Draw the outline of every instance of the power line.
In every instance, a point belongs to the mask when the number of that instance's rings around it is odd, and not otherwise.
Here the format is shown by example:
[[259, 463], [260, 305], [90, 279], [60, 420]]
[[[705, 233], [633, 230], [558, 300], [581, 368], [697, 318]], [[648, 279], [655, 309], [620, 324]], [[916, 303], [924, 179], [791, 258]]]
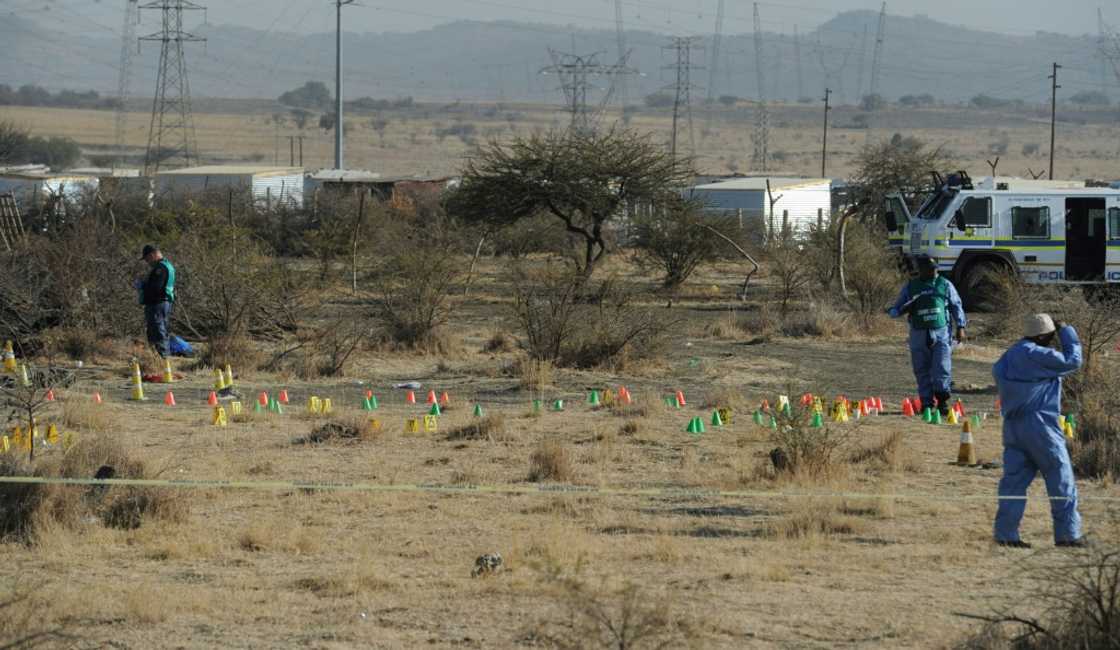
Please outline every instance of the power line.
[[135, 37], [135, 25], [139, 15], [138, 0], [125, 0], [124, 20], [121, 33], [121, 46], [118, 79], [117, 103], [114, 122], [114, 141], [116, 152], [116, 160], [118, 164], [122, 162], [124, 157], [125, 133], [127, 125], [127, 109], [126, 105], [130, 95], [133, 41]]
[[763, 172], [767, 171], [769, 130], [768, 113], [766, 102], [764, 71], [764, 53], [761, 38], [761, 25], [757, 1], [754, 5], [754, 37], [757, 91], [757, 105], [755, 129], [752, 135], [753, 146], [752, 163], [753, 168]]
[[663, 67], [675, 72], [675, 82], [664, 89], [673, 91], [674, 97], [670, 143], [670, 155], [676, 161], [678, 146], [678, 132], [682, 117], [687, 120], [690, 154], [695, 154], [695, 147], [691, 103], [691, 91], [696, 88], [691, 81], [691, 70], [702, 68], [691, 63], [692, 49], [703, 49], [695, 45], [700, 41], [700, 37], [695, 36], [683, 37], [672, 37], [670, 44], [665, 48], [675, 52], [675, 64]]
[[879, 89], [880, 75], [885, 38], [886, 24], [886, 2], [883, 2], [879, 17], [872, 63], [870, 86], [870, 95], [875, 95], [879, 94]]
[[183, 49], [183, 43], [202, 42], [206, 40], [183, 31], [183, 11], [202, 11], [206, 8], [187, 0], [157, 0], [140, 6], [139, 9], [157, 9], [161, 11], [162, 31], [141, 38], [140, 41], [156, 41], [161, 43], [161, 48], [145, 164], [145, 174], [154, 175], [164, 160], [170, 161], [179, 158], [188, 168], [197, 156], [187, 66]]

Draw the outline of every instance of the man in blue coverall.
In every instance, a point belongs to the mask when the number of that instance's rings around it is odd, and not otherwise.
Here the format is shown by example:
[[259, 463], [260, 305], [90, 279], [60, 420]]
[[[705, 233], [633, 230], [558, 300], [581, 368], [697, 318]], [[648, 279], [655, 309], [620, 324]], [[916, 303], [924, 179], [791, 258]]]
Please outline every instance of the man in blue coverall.
[[[1019, 535], [1019, 525], [1024, 512], [1027, 489], [1037, 473], [1042, 473], [1050, 500], [1056, 546], [1081, 547], [1088, 545], [1081, 535], [1081, 519], [1077, 509], [1078, 496], [1072, 466], [1060, 423], [1061, 409], [1062, 377], [1076, 371], [1082, 365], [1082, 347], [1074, 328], [1053, 321], [1049, 315], [1037, 314], [1026, 318], [1023, 338], [1006, 351], [992, 369], [999, 391], [1003, 413], [1004, 473], [998, 488], [1000, 499], [995, 519], [994, 535], [997, 545], [1019, 548], [1031, 548]], [[1060, 339], [1061, 352], [1051, 347], [1056, 336]]]
[[965, 339], [966, 317], [960, 297], [952, 283], [938, 274], [936, 263], [928, 256], [917, 257], [918, 277], [904, 285], [896, 303], [887, 311], [894, 319], [908, 314], [910, 325], [909, 344], [913, 372], [917, 381], [919, 396], [923, 405], [937, 405], [943, 416], [948, 414], [952, 380], [952, 340], [950, 324], [954, 324], [956, 341], [961, 342]]

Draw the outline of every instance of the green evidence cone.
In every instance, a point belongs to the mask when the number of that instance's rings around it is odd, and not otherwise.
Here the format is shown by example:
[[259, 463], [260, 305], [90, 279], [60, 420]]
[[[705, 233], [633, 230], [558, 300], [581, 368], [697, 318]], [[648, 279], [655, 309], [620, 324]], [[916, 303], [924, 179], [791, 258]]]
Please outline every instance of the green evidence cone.
[[932, 423], [933, 419], [931, 408], [927, 406], [923, 409], [922, 416], [923, 421], [927, 423]]
[[592, 390], [589, 395], [588, 399], [588, 403], [592, 406], [600, 406], [601, 403], [599, 394], [597, 390]]
[[979, 430], [982, 420], [979, 415], [972, 415], [971, 418], [972, 428], [975, 430]]
[[715, 427], [719, 427], [723, 426], [723, 422], [718, 410], [714, 410], [712, 414], [711, 421], [711, 426]]
[[370, 410], [378, 410], [379, 406], [378, 400], [376, 396], [371, 396], [369, 399], [370, 406]]
[[755, 424], [760, 426], [764, 425], [764, 418], [763, 414], [761, 410], [756, 410], [753, 415], [753, 419]]
[[932, 414], [932, 419], [931, 424], [939, 425], [942, 424], [942, 418], [939, 409], [933, 409]]
[[782, 407], [782, 411], [783, 415], [787, 416], [791, 416], [791, 407], [789, 402], [785, 402]]
[[770, 428], [775, 430], [779, 427], [777, 427], [777, 422], [776, 418], [772, 415], [771, 414], [770, 421]]
[[438, 401], [437, 403], [433, 403], [431, 408], [428, 414], [434, 416], [441, 416], [441, 410], [439, 406]]
[[256, 413], [260, 413], [264, 410], [263, 409], [259, 401], [255, 401], [254, 406], [254, 412]]
[[553, 410], [558, 412], [564, 410], [564, 401], [561, 399], [556, 399], [553, 404]]
[[542, 401], [539, 399], [533, 399], [532, 402], [532, 406], [533, 412], [540, 412], [542, 408]]
[[476, 417], [482, 417], [483, 415], [483, 410], [481, 406], [482, 405], [477, 404], [474, 406], [473, 415]]
[[363, 398], [361, 409], [365, 411], [371, 411], [372, 409], [370, 398]]
[[697, 435], [701, 434], [705, 432], [703, 421], [698, 417], [693, 417], [686, 428], [686, 432], [690, 434]]
[[823, 418], [820, 412], [814, 412], [810, 424], [810, 428], [819, 428], [823, 427]]

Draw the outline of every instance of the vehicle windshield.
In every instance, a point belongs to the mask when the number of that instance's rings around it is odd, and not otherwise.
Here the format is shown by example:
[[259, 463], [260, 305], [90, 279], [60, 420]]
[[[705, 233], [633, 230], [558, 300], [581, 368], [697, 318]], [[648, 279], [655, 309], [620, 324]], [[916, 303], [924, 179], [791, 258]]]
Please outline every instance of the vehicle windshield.
[[915, 217], [916, 219], [929, 220], [934, 220], [938, 219], [953, 200], [957, 194], [957, 190], [948, 189], [941, 191], [936, 195], [925, 202]]

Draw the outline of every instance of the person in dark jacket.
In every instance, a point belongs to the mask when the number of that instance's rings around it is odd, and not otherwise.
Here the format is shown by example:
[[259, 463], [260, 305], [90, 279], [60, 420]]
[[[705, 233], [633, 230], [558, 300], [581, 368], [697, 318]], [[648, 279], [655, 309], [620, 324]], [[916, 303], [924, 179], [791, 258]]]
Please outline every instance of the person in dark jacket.
[[157, 246], [149, 244], [144, 246], [141, 258], [151, 266], [148, 276], [145, 280], [138, 279], [134, 285], [140, 293], [140, 301], [144, 308], [147, 336], [148, 341], [162, 357], [170, 356], [169, 323], [172, 305], [175, 299], [175, 270], [171, 263], [165, 259]]

